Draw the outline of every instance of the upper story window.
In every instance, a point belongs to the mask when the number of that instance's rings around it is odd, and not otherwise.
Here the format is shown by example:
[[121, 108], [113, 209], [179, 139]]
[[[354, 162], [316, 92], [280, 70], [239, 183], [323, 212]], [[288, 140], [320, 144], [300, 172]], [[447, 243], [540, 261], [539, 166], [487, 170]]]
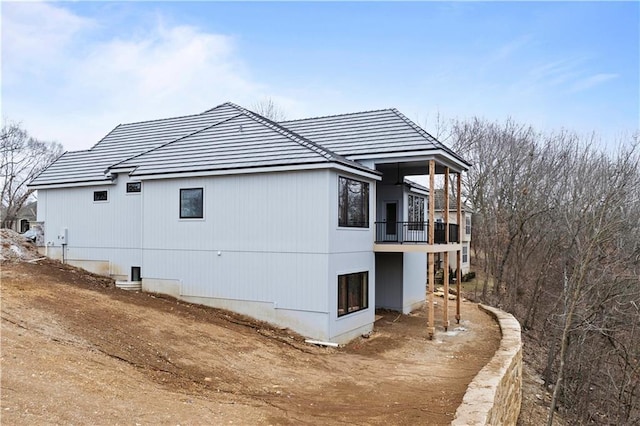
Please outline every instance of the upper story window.
[[127, 182], [126, 187], [126, 192], [129, 193], [140, 193], [141, 191], [141, 182]]
[[104, 202], [108, 201], [108, 192], [107, 190], [103, 190], [101, 191], [94, 191], [93, 194], [93, 198], [94, 202]]
[[467, 216], [465, 219], [465, 233], [468, 235], [472, 234], [471, 233], [471, 217]]
[[189, 188], [185, 189], [180, 189], [180, 218], [184, 219], [203, 218], [203, 188]]
[[338, 206], [339, 207], [338, 218], [339, 226], [344, 227], [348, 227], [369, 228], [369, 183], [364, 182], [344, 177], [339, 177], [339, 188], [338, 195], [339, 199]]
[[422, 230], [424, 226], [425, 198], [418, 196], [409, 194], [408, 197], [408, 228], [411, 230]]

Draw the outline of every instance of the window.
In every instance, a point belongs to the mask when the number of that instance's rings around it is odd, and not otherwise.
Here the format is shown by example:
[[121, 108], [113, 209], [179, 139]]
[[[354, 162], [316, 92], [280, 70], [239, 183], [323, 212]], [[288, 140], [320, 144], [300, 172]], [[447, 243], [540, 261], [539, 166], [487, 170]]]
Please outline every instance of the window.
[[187, 189], [180, 189], [180, 219], [203, 218], [203, 188], [191, 188]]
[[425, 198], [413, 195], [408, 195], [408, 230], [424, 230], [424, 218]]
[[339, 218], [339, 226], [344, 227], [352, 227], [369, 228], [369, 184], [367, 183], [343, 177], [339, 177], [339, 210], [338, 214]]
[[338, 276], [338, 317], [362, 310], [368, 308], [368, 272], [361, 272], [348, 274]]
[[142, 281], [141, 280], [141, 267], [137, 266], [132, 266], [131, 269], [131, 281], [136, 282]]
[[471, 233], [471, 217], [467, 216], [465, 219], [465, 233], [468, 235], [472, 234]]
[[468, 248], [467, 246], [463, 246], [462, 249], [462, 263], [467, 263], [468, 261]]
[[105, 191], [94, 191], [93, 196], [93, 198], [94, 202], [107, 201], [108, 201], [108, 191], [104, 190]]
[[141, 191], [141, 182], [128, 182], [126, 186], [126, 192], [129, 193], [140, 193]]

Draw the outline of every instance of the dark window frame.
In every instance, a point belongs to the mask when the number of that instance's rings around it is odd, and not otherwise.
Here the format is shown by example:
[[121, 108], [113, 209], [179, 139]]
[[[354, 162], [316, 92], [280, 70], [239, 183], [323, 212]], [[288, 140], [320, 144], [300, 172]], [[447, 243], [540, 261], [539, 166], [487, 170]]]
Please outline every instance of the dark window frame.
[[358, 272], [338, 275], [337, 304], [337, 316], [342, 317], [357, 312], [368, 309], [369, 297], [369, 271]]
[[[179, 211], [180, 219], [204, 219], [204, 187], [195, 187], [193, 188], [180, 188]], [[193, 214], [185, 214], [187, 209], [194, 208], [194, 206], [189, 206], [182, 204], [191, 201], [183, 196], [191, 192], [199, 192], [199, 201], [196, 199], [195, 203], [200, 204], [195, 206], [195, 211]]]
[[[412, 194], [408, 194], [407, 203], [407, 211], [408, 229], [421, 231], [425, 229], [424, 222], [425, 224], [425, 214], [426, 198], [422, 196]], [[416, 214], [416, 207], [418, 207], [418, 210]], [[417, 202], [417, 206], [415, 205]]]
[[108, 202], [108, 191], [106, 190], [102, 190], [98, 191], [94, 191], [93, 194], [93, 201], [96, 202]]
[[370, 187], [368, 182], [361, 181], [343, 176], [338, 176], [338, 226], [348, 228], [370, 228], [370, 222], [369, 205], [370, 201]]
[[142, 186], [142, 182], [127, 182], [126, 185], [126, 193], [130, 194], [141, 193]]

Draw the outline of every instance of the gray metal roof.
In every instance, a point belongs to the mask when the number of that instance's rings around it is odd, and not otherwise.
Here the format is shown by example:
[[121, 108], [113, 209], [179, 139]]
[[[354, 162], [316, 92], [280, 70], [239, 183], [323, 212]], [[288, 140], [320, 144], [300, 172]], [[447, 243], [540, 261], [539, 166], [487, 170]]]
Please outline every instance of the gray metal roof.
[[113, 168], [134, 168], [132, 175], [147, 175], [237, 169], [241, 168], [295, 165], [331, 162], [369, 171], [359, 164], [344, 157], [353, 155], [406, 152], [422, 150], [444, 150], [466, 164], [463, 160], [418, 126], [394, 109], [322, 117], [276, 123], [253, 112], [231, 103], [225, 103], [203, 113], [187, 116], [118, 125], [91, 149], [85, 151], [67, 152], [31, 182], [30, 186], [41, 186], [80, 183], [98, 183], [111, 181], [104, 173]]
[[158, 174], [208, 171], [260, 167], [336, 162], [362, 169], [363, 167], [309, 141], [269, 120], [243, 108], [231, 104], [236, 110], [236, 115], [185, 137], [171, 142], [118, 164], [114, 168], [136, 167], [131, 175], [140, 176]]
[[279, 123], [289, 129], [312, 140], [321, 145], [346, 157], [390, 153], [430, 150], [443, 150], [462, 162], [468, 165], [468, 163], [428, 133], [395, 109], [380, 110], [305, 119], [286, 121]]
[[89, 150], [84, 151], [66, 152], [55, 162], [34, 179], [29, 185], [34, 186], [70, 183], [91, 182], [104, 182], [110, 180], [105, 177], [105, 172], [110, 166], [134, 156], [207, 127], [237, 114], [237, 110], [230, 105], [224, 104], [209, 111], [195, 115], [133, 123], [119, 125]]

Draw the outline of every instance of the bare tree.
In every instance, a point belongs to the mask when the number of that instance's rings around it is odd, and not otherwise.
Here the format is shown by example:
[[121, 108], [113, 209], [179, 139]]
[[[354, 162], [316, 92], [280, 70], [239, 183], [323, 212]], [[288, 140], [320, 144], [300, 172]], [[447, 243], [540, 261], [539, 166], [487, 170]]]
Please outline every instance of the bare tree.
[[476, 119], [453, 123], [453, 147], [473, 164], [464, 183], [463, 196], [474, 209], [473, 248], [484, 274], [482, 301], [495, 304], [513, 313], [523, 324], [524, 334], [546, 352], [537, 351], [529, 361], [534, 363], [553, 392], [548, 424], [560, 407], [577, 423], [634, 424], [640, 422], [640, 311], [640, 148], [637, 135], [622, 145], [618, 155], [598, 151], [593, 140], [586, 140], [568, 132], [543, 134], [511, 121], [496, 124]]
[[2, 181], [1, 203], [2, 211], [1, 228], [12, 226], [19, 211], [32, 194], [33, 190], [27, 189], [27, 183], [60, 156], [63, 150], [62, 145], [54, 142], [43, 142], [29, 136], [27, 131], [15, 122], [5, 121], [0, 134], [0, 174]]
[[[638, 288], [640, 277], [637, 273], [640, 211], [637, 201], [640, 188], [640, 158], [637, 145], [632, 145], [611, 159], [586, 147], [576, 152], [568, 189], [568, 194], [559, 223], [562, 232], [570, 237], [561, 257], [564, 264], [563, 290], [561, 294], [562, 312], [558, 319], [561, 329], [559, 363], [547, 425], [551, 425], [567, 373], [576, 370], [567, 368], [568, 360], [581, 360], [605, 369], [616, 378], [609, 385], [631, 383], [633, 376], [625, 377], [624, 371], [635, 373], [637, 379], [640, 367], [630, 359], [622, 364], [623, 371], [614, 371], [613, 365], [600, 354], [589, 349], [597, 346], [607, 354], [620, 351], [618, 362], [628, 359], [630, 354], [638, 354], [637, 339], [635, 348], [626, 346], [627, 339], [637, 336], [636, 330], [640, 317], [632, 302], [640, 300]], [[629, 388], [618, 389], [615, 410], [609, 408], [607, 417], [619, 424], [630, 422], [634, 409], [637, 416], [638, 402], [630, 400], [628, 393], [638, 391]], [[587, 384], [587, 392], [596, 382], [600, 387], [607, 377], [596, 378], [594, 370], [583, 364], [583, 368], [573, 377], [569, 387], [584, 388]], [[573, 405], [588, 407], [572, 392], [569, 398]], [[591, 355], [585, 360], [581, 352], [587, 352]], [[625, 326], [626, 319], [635, 326]]]
[[285, 121], [287, 117], [283, 109], [279, 106], [270, 98], [265, 98], [253, 104], [252, 107], [253, 111], [263, 116], [264, 117], [276, 122]]

